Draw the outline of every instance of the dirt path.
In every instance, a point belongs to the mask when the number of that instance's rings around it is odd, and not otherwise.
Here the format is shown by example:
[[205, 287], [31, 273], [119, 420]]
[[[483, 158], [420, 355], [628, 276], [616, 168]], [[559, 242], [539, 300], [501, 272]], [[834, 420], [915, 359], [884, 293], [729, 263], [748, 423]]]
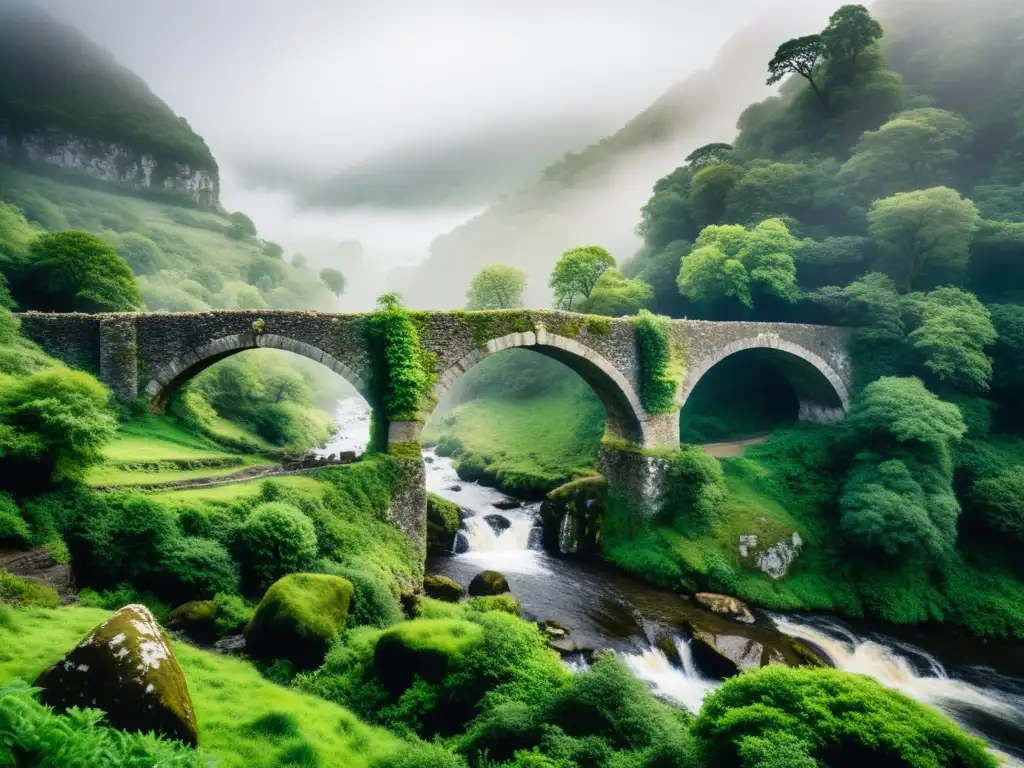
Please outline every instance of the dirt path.
[[769, 434], [764, 434], [738, 440], [726, 442], [704, 444], [702, 447], [708, 454], [717, 458], [737, 457], [742, 456], [747, 446], [762, 444], [768, 440]]

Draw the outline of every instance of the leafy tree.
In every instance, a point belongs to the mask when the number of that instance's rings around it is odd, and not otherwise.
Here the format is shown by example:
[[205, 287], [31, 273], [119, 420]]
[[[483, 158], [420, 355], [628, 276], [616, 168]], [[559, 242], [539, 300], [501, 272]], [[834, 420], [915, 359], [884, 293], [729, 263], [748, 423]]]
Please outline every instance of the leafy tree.
[[317, 552], [317, 539], [313, 524], [297, 507], [281, 502], [267, 502], [260, 505], [250, 513], [237, 532], [234, 547], [246, 572], [246, 577], [256, 589], [264, 589], [282, 576], [308, 568], [313, 562]]
[[589, 298], [578, 307], [584, 312], [615, 317], [634, 315], [642, 309], [648, 309], [654, 298], [653, 287], [642, 280], [625, 278], [617, 269], [608, 269], [600, 276]]
[[712, 163], [698, 171], [693, 177], [690, 187], [688, 204], [690, 211], [689, 217], [698, 228], [720, 223], [724, 220], [730, 194], [747, 172], [743, 167], [728, 163]]
[[1017, 466], [1004, 471], [994, 477], [984, 478], [975, 483], [970, 492], [971, 507], [979, 512], [981, 518], [989, 529], [999, 535], [1010, 537], [1017, 544], [1024, 543], [1024, 467]]
[[871, 243], [868, 238], [853, 236], [841, 236], [839, 237], [828, 237], [820, 241], [809, 239], [802, 241], [794, 254], [801, 285], [806, 289], [834, 286], [848, 285], [863, 273], [871, 255]]
[[279, 259], [283, 259], [284, 250], [282, 246], [277, 243], [270, 241], [264, 241], [262, 249], [264, 254], [271, 258]]
[[814, 79], [815, 72], [826, 50], [826, 43], [822, 35], [816, 34], [789, 40], [781, 45], [768, 65], [769, 77], [766, 85], [773, 85], [784, 79], [787, 75], [794, 74], [806, 79], [821, 103], [827, 106], [827, 98]]
[[707, 144], [697, 148], [685, 158], [685, 162], [689, 167], [698, 168], [716, 161], [720, 161], [734, 149], [731, 144], [718, 142]]
[[323, 268], [319, 273], [321, 280], [335, 296], [341, 296], [344, 291], [345, 285], [345, 277], [341, 271], [331, 268]]
[[[4, 310], [13, 310], [16, 306], [12, 296], [11, 296], [6, 279], [2, 272], [0, 272], [0, 314]], [[4, 321], [0, 320], [0, 324]]]
[[869, 231], [881, 254], [887, 272], [893, 276], [904, 291], [909, 292], [923, 275], [926, 265], [930, 271], [938, 271], [940, 267], [964, 269], [966, 265], [971, 238], [979, 225], [979, 216], [975, 204], [947, 186], [898, 194], [873, 203], [868, 215]]
[[396, 292], [388, 292], [378, 297], [376, 303], [380, 311], [389, 312], [401, 310], [404, 306], [404, 300], [400, 293]]
[[517, 308], [522, 306], [522, 294], [526, 285], [526, 274], [518, 268], [501, 264], [493, 264], [484, 267], [473, 277], [466, 294], [468, 310], [488, 310]]
[[615, 259], [604, 249], [598, 246], [585, 246], [566, 251], [555, 265], [549, 283], [555, 294], [555, 304], [556, 308], [572, 311], [574, 305], [589, 298], [602, 274], [607, 270], [616, 266]]
[[849, 73], [855, 71], [858, 56], [884, 34], [881, 24], [873, 18], [863, 5], [844, 5], [831, 15], [828, 25], [822, 35], [831, 78], [838, 73]]
[[303, 253], [297, 253], [293, 255], [291, 262], [292, 266], [297, 269], [304, 269], [308, 264], [308, 259]]
[[940, 380], [969, 393], [988, 391], [992, 375], [992, 362], [984, 350], [996, 341], [996, 332], [989, 312], [973, 294], [948, 285], [916, 298], [916, 306], [921, 315], [920, 325], [911, 333], [909, 338], [914, 348], [925, 355], [924, 366]]
[[691, 214], [689, 201], [694, 170], [687, 166], [681, 166], [655, 183], [652, 196], [641, 210], [641, 221], [636, 230], [638, 236], [642, 238], [648, 248], [659, 250], [674, 241], [694, 239], [699, 231], [699, 227], [695, 223]]
[[103, 240], [86, 232], [69, 231], [42, 235], [29, 246], [30, 258], [18, 277], [16, 297], [25, 309], [74, 312], [130, 311], [138, 309], [142, 304], [135, 278], [125, 261]]
[[249, 285], [258, 286], [260, 279], [266, 277], [270, 283], [270, 289], [287, 281], [287, 267], [281, 260], [271, 258], [261, 254], [255, 254], [249, 263], [246, 273], [246, 281]]
[[769, 219], [749, 230], [739, 225], [711, 226], [704, 229], [696, 241], [694, 249], [683, 261], [677, 280], [680, 293], [693, 301], [707, 303], [729, 298], [734, 299], [748, 309], [753, 309], [755, 293], [765, 297], [773, 297], [789, 302], [795, 301], [799, 293], [796, 283], [796, 272], [793, 254], [798, 244], [784, 223], [777, 219]]
[[257, 228], [251, 219], [243, 213], [239, 212], [230, 213], [228, 217], [231, 227], [229, 234], [236, 239], [243, 239], [246, 237], [255, 237], [257, 234]]
[[726, 202], [725, 219], [733, 223], [750, 224], [772, 217], [791, 215], [803, 221], [813, 219], [815, 212], [815, 196], [822, 179], [807, 165], [796, 163], [768, 163], [750, 167], [729, 191]]
[[947, 561], [956, 542], [956, 524], [960, 509], [952, 489], [952, 448], [966, 430], [960, 411], [954, 404], [944, 402], [927, 390], [919, 379], [883, 377], [867, 385], [853, 401], [843, 426], [848, 449], [857, 454], [840, 499], [840, 527], [848, 542], [868, 550], [880, 550], [891, 557], [917, 555], [933, 561]]
[[108, 408], [109, 392], [89, 374], [60, 367], [51, 367], [25, 377], [16, 377], [0, 374], [0, 487], [37, 489], [53, 481], [80, 480], [91, 466], [104, 460], [100, 449], [115, 435], [116, 421]]
[[872, 199], [902, 192], [927, 188], [953, 181], [960, 150], [968, 143], [971, 137], [970, 126], [962, 117], [940, 109], [928, 108], [903, 112], [876, 130], [864, 133], [857, 144], [853, 155], [842, 167], [838, 179], [842, 183], [850, 184]]
[[679, 294], [675, 281], [680, 269], [682, 259], [691, 252], [693, 246], [691, 242], [679, 240], [671, 243], [659, 251], [644, 247], [629, 261], [623, 265], [622, 272], [625, 277], [641, 280], [651, 286], [653, 291], [652, 311], [658, 314], [682, 317], [685, 313], [685, 301]]

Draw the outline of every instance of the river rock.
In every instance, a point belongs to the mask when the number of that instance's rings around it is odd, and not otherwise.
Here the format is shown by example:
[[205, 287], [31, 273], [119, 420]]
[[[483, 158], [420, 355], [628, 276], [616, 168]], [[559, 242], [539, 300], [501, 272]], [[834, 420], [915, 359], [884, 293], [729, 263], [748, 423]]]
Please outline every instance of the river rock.
[[107, 713], [107, 723], [118, 729], [137, 732], [153, 732], [197, 747], [199, 742], [196, 719], [184, 675], [159, 624], [145, 606], [133, 604], [123, 607], [91, 632], [79, 645], [56, 664], [43, 672], [33, 685], [42, 689], [40, 702], [61, 711], [73, 706], [98, 708]]
[[492, 570], [485, 570], [474, 576], [469, 585], [469, 594], [472, 596], [495, 595], [505, 593], [510, 591], [506, 578], [499, 572]]
[[241, 654], [245, 652], [247, 644], [245, 634], [227, 635], [214, 643], [214, 649], [222, 653], [229, 654]]
[[757, 640], [739, 635], [719, 634], [693, 628], [690, 644], [694, 661], [700, 670], [709, 677], [716, 679], [724, 679], [745, 670], [759, 668], [772, 663], [787, 664], [787, 659], [778, 649], [770, 648]]
[[671, 665], [677, 668], [683, 668], [683, 664], [679, 652], [675, 638], [667, 634], [659, 634], [655, 639], [654, 646], [663, 653]]
[[484, 519], [490, 526], [495, 533], [500, 535], [504, 531], [511, 527], [511, 523], [508, 519], [501, 515], [495, 514], [489, 514], [484, 516]]
[[754, 624], [755, 618], [749, 609], [742, 601], [730, 596], [712, 593], [697, 593], [695, 597], [699, 603], [709, 610], [717, 614], [725, 616], [746, 624]]
[[568, 636], [568, 631], [558, 622], [550, 619], [538, 623], [538, 627], [545, 636], [552, 639], [562, 638]]
[[462, 486], [458, 484], [454, 484], [450, 486], [445, 489], [452, 492], [459, 492], [462, 490]]
[[434, 457], [430, 456], [425, 456], [424, 455], [423, 460], [425, 464], [433, 464], [435, 460]]
[[521, 501], [513, 499], [504, 499], [492, 503], [492, 506], [502, 511], [506, 511], [519, 508], [523, 505]]
[[766, 540], [766, 537], [752, 534], [740, 534], [738, 548], [741, 561], [748, 564], [752, 561], [756, 568], [775, 580], [783, 579], [787, 574], [791, 565], [798, 555], [803, 545], [803, 539], [797, 531], [793, 531], [774, 541]]
[[453, 550], [452, 550], [454, 554], [463, 554], [469, 551], [469, 542], [465, 531], [459, 530], [456, 535]]
[[465, 594], [464, 588], [458, 583], [447, 577], [439, 575], [431, 575], [424, 578], [424, 591], [429, 597], [449, 602], [458, 602]]

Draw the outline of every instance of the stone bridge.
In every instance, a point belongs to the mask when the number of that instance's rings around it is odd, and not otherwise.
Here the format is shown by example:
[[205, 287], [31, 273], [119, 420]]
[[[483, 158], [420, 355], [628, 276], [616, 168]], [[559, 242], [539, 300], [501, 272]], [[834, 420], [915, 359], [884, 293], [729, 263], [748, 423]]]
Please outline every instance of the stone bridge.
[[[611, 482], [633, 486], [651, 472], [640, 458], [617, 462], [612, 459], [627, 443], [634, 455], [643, 457], [642, 450], [678, 446], [679, 410], [704, 374], [724, 358], [739, 353], [759, 355], [775, 364], [791, 383], [800, 401], [800, 419], [829, 422], [841, 418], [851, 394], [851, 365], [846, 349], [846, 328], [791, 324], [673, 320], [669, 327], [673, 345], [685, 366], [674, 407], [667, 412], [648, 413], [640, 397], [644, 363], [632, 318], [613, 319], [555, 311], [510, 310], [489, 312], [410, 312], [422, 347], [432, 353], [436, 380], [431, 397], [425, 398], [415, 419], [390, 422], [387, 434], [388, 446], [418, 442], [421, 429], [437, 402], [474, 366], [488, 356], [513, 348], [525, 348], [563, 362], [588, 382], [607, 409], [606, 432], [601, 464]], [[23, 331], [48, 353], [71, 366], [95, 373], [121, 401], [147, 397], [151, 411], [162, 412], [180, 387], [211, 364], [243, 351], [258, 348], [282, 349], [313, 359], [341, 375], [378, 410], [381, 398], [372, 382], [376, 351], [368, 333], [368, 315], [275, 310], [232, 310], [196, 313], [78, 314], [27, 313], [20, 315]], [[425, 499], [421, 463], [417, 482], [413, 468], [406, 509], [395, 520], [421, 546], [424, 539]]]

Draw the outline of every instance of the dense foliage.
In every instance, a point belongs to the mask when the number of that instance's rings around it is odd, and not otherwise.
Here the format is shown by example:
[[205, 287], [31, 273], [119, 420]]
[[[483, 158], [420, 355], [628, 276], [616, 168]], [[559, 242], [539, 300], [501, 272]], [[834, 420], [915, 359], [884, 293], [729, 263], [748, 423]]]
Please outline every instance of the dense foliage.
[[471, 280], [466, 296], [468, 310], [483, 310], [514, 309], [522, 306], [522, 294], [526, 284], [526, 274], [521, 270], [511, 266], [502, 264], [493, 264], [483, 267]]

